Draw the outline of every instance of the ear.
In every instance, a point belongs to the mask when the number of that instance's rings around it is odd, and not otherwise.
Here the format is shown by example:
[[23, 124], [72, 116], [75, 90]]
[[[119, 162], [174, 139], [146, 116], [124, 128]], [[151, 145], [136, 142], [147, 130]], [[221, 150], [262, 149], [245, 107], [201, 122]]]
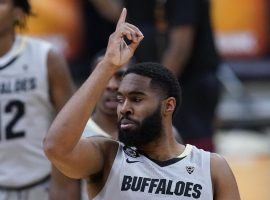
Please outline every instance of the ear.
[[172, 115], [176, 107], [176, 99], [174, 97], [170, 97], [164, 100], [164, 107], [163, 111], [164, 115]]
[[21, 8], [17, 7], [15, 7], [13, 11], [13, 14], [14, 24], [21, 24], [25, 19], [25, 14]]

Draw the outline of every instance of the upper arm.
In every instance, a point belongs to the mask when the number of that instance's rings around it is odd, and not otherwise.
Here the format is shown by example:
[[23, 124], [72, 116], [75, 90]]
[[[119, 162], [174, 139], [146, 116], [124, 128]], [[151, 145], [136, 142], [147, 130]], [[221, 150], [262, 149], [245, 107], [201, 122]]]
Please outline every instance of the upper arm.
[[62, 157], [55, 157], [53, 161], [54, 165], [65, 175], [71, 178], [80, 179], [96, 173], [102, 169], [104, 165], [104, 162], [103, 153], [98, 141], [93, 140], [96, 138], [81, 138], [79, 141], [70, 153], [65, 156], [59, 155]]
[[199, 6], [196, 0], [171, 0], [167, 1], [166, 8], [167, 18], [169, 25], [169, 43], [164, 55], [163, 61], [164, 65], [168, 67], [173, 72], [177, 75], [181, 74], [186, 63], [190, 56], [192, 51], [196, 32], [196, 28], [199, 18]]
[[65, 156], [61, 156], [61, 158], [55, 157], [53, 162], [56, 167], [65, 175], [69, 177], [78, 179], [84, 178], [102, 171], [106, 163], [109, 159], [108, 156], [115, 156], [118, 148], [118, 143], [112, 140], [106, 138], [98, 137], [90, 137], [86, 138], [81, 138], [74, 148], [70, 153]]
[[235, 178], [232, 171], [224, 158], [217, 154], [211, 154], [211, 173], [213, 186], [214, 194], [214, 199], [217, 200], [240, 200], [240, 196]]
[[165, 51], [163, 58], [163, 64], [167, 67], [177, 76], [179, 76], [182, 72], [186, 63], [190, 57], [191, 53], [193, 49], [193, 45], [194, 39], [195, 29], [194, 27], [189, 25], [184, 25], [186, 26], [176, 26], [171, 28], [169, 34], [169, 41], [167, 49]]
[[59, 111], [65, 103], [71, 96], [73, 92], [73, 84], [68, 68], [67, 63], [64, 58], [64, 57], [52, 50], [50, 50], [48, 54], [47, 65], [48, 70], [49, 86], [50, 97], [53, 104], [56, 110]]
[[184, 26], [176, 26], [171, 28], [169, 34], [169, 45], [175, 49], [176, 50], [178, 50], [177, 55], [181, 57], [186, 57], [188, 58], [192, 50], [195, 34], [195, 27], [194, 27], [191, 25], [186, 25]]

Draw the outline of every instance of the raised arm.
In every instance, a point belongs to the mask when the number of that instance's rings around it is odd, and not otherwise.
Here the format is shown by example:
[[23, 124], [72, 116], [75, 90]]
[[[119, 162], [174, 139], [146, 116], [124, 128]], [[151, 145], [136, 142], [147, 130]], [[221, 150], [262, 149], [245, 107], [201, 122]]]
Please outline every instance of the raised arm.
[[[81, 139], [81, 135], [86, 124], [99, 98], [106, 87], [107, 83], [116, 71], [116, 70], [129, 61], [143, 37], [142, 33], [134, 26], [125, 22], [127, 11], [123, 9], [115, 31], [110, 37], [104, 58], [97, 66], [91, 75], [72, 97], [58, 114], [52, 124], [43, 142], [45, 152], [47, 156], [51, 161], [61, 172], [70, 177], [75, 178], [82, 178], [98, 172], [102, 170], [104, 163], [104, 150], [112, 143], [103, 139], [96, 140], [92, 139]], [[123, 38], [125, 36], [131, 41], [130, 46], [126, 44]]]
[[212, 153], [211, 156], [211, 173], [213, 186], [214, 194], [214, 200], [240, 200], [240, 196], [235, 178], [229, 166], [224, 158], [217, 154]]

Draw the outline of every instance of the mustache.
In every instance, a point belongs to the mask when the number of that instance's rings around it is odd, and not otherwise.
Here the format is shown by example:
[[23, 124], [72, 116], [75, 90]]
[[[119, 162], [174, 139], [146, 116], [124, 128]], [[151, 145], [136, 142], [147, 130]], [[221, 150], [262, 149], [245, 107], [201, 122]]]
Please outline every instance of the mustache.
[[123, 116], [122, 116], [118, 122], [120, 124], [124, 121], [128, 121], [132, 122], [136, 124], [140, 124], [139, 123], [138, 121], [131, 118], [127, 115]]
[[115, 91], [106, 91], [103, 96], [106, 98], [104, 99], [115, 99], [116, 101], [117, 97], [117, 92]]

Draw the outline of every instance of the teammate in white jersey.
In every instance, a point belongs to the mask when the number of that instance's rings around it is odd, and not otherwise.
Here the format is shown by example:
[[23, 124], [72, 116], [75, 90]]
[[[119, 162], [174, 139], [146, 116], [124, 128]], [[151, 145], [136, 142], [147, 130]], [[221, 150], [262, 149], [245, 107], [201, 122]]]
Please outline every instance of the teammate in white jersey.
[[[178, 143], [173, 136], [172, 129], [172, 120], [173, 114], [180, 102], [179, 93], [179, 85], [175, 77], [162, 65], [150, 63], [138, 64], [127, 70], [120, 84], [118, 92], [118, 105], [117, 110], [118, 116], [119, 138], [122, 143], [104, 138], [93, 137], [87, 138], [80, 138], [84, 127], [107, 83], [114, 73], [130, 59], [142, 39], [143, 35], [137, 27], [125, 22], [126, 14], [126, 9], [123, 9], [115, 31], [110, 37], [104, 59], [98, 64], [94, 71], [82, 86], [69, 101], [54, 120], [44, 140], [44, 149], [49, 159], [66, 175], [74, 178], [93, 177], [93, 182], [89, 190], [96, 200], [127, 199], [170, 199], [239, 200], [240, 198], [236, 182], [232, 172], [226, 161], [221, 156], [200, 150], [190, 145], [185, 146]], [[129, 45], [125, 43], [124, 37], [131, 41]]]
[[9, 200], [40, 200], [48, 198], [48, 182], [51, 169], [51, 164], [45, 156], [42, 147], [42, 140], [49, 127], [55, 112], [59, 110], [71, 95], [72, 91], [72, 87], [69, 73], [64, 59], [53, 51], [51, 45], [43, 41], [18, 35], [15, 32], [16, 26], [24, 27], [26, 17], [31, 14], [31, 8], [28, 0], [2, 0], [0, 3], [0, 164], [0, 199]]

